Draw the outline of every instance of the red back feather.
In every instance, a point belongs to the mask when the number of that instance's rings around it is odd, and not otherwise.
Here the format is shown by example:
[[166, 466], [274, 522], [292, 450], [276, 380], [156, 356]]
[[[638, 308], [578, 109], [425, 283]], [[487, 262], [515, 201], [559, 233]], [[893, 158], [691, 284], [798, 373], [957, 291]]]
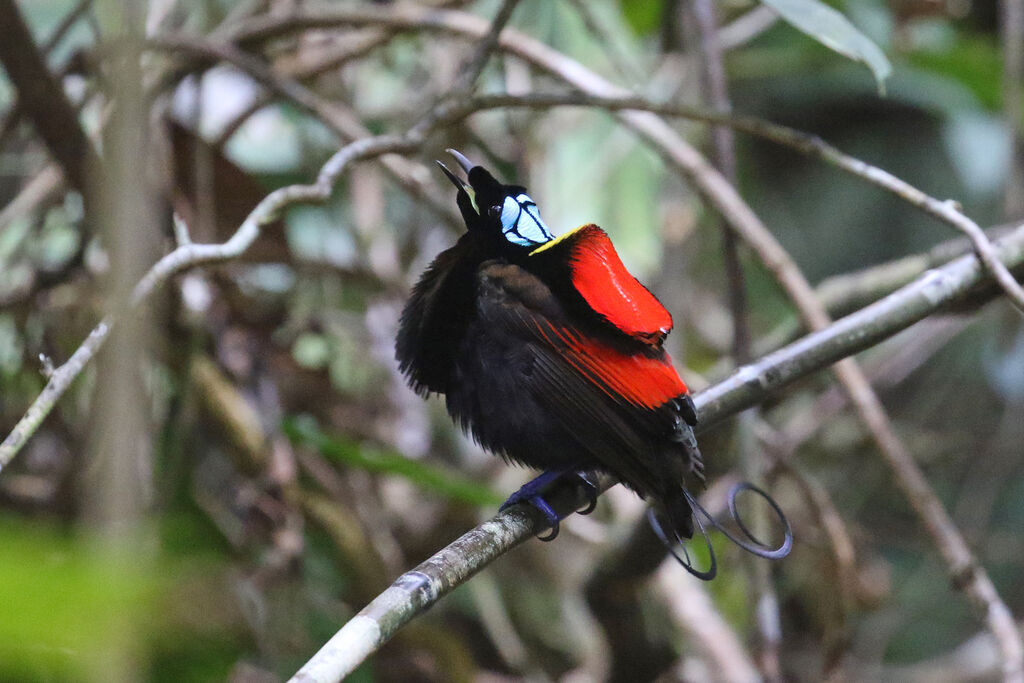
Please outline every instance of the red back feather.
[[605, 317], [609, 322], [625, 333], [652, 343], [660, 342], [671, 329], [673, 324], [670, 314], [654, 296], [627, 271], [607, 234], [596, 225], [586, 225], [574, 233], [570, 260], [572, 283], [593, 310]]
[[664, 353], [657, 359], [638, 354], [627, 355], [597, 340], [582, 338], [572, 331], [556, 327], [546, 322], [541, 322], [537, 326], [542, 336], [550, 344], [567, 350], [563, 357], [577, 370], [596, 384], [609, 396], [646, 408], [657, 408], [672, 399], [687, 393], [688, 389], [675, 370], [668, 354]]

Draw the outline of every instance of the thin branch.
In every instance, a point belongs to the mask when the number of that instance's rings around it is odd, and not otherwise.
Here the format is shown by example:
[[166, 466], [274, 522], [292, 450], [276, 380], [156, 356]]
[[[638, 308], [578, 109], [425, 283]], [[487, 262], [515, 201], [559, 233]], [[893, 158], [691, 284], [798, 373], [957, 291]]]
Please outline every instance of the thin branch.
[[[1001, 673], [999, 650], [990, 633], [982, 632], [974, 635], [953, 648], [945, 651], [931, 659], [903, 665], [880, 665], [872, 663], [859, 666], [855, 664], [840, 672], [846, 680], [875, 680], [902, 681], [906, 683], [962, 683], [966, 681], [998, 681]], [[1018, 624], [1017, 629], [1024, 629], [1024, 625]]]
[[647, 74], [623, 48], [613, 31], [608, 29], [594, 11], [595, 4], [589, 0], [568, 0], [582, 21], [587, 31], [606, 54], [606, 58], [620, 77], [628, 82], [639, 84], [646, 80]]
[[[394, 35], [393, 31], [366, 29], [352, 36], [342, 36], [350, 39], [348, 42], [326, 49], [311, 63], [300, 61], [300, 57], [284, 58], [275, 61], [273, 71], [278, 77], [289, 78], [304, 81], [320, 76], [328, 71], [340, 68], [348, 62], [359, 58], [367, 54], [375, 48], [388, 42]], [[256, 94], [250, 104], [226, 123], [211, 144], [216, 148], [222, 147], [252, 115], [274, 102], [274, 92]]]
[[[722, 382], [694, 396], [699, 419], [698, 432], [702, 432], [767, 398], [786, 386], [843, 358], [872, 346], [966, 296], [990, 277], [973, 256], [965, 256], [930, 272], [878, 302], [741, 369]], [[348, 622], [292, 679], [298, 683], [339, 681], [393, 636], [396, 631], [472, 575], [544, 527], [538, 512], [527, 506], [513, 506], [463, 536], [399, 579]], [[1024, 224], [995, 244], [999, 256], [1010, 267], [1024, 263]], [[569, 485], [556, 488], [546, 498], [559, 513], [570, 511], [586, 501], [578, 487]]]
[[656, 575], [658, 588], [674, 619], [681, 625], [713, 666], [716, 680], [726, 683], [750, 683], [761, 680], [757, 669], [748, 657], [742, 640], [729, 623], [716, 608], [705, 584], [690, 575], [680, 577], [673, 563], [665, 563]]
[[88, 172], [100, 168], [98, 155], [79, 123], [77, 113], [67, 98], [60, 82], [49, 69], [43, 55], [37, 47], [16, 3], [12, 0], [0, 0], [0, 60], [9, 78], [17, 90], [19, 107], [31, 120], [53, 158], [60, 164], [71, 184], [84, 195], [88, 196]]
[[92, 0], [79, 0], [76, 5], [69, 10], [53, 29], [49, 36], [41, 43], [40, 48], [42, 53], [48, 55], [56, 48], [75, 24], [90, 8], [92, 4]]
[[[91, 7], [92, 0], [80, 0], [58, 23], [47, 38], [40, 44], [39, 49], [43, 56], [48, 58], [66, 36], [68, 32], [74, 25]], [[19, 102], [15, 101], [5, 114], [0, 124], [0, 147], [6, 142], [7, 138], [16, 128], [22, 112]]]
[[464, 66], [462, 71], [451, 88], [450, 97], [458, 97], [473, 90], [477, 80], [483, 71], [490, 57], [498, 45], [500, 35], [510, 19], [513, 12], [519, 4], [519, 0], [504, 0], [493, 20], [487, 33], [478, 44]]
[[[958, 237], [939, 244], [924, 252], [910, 255], [859, 270], [836, 275], [823, 279], [815, 289], [816, 296], [826, 307], [832, 317], [842, 317], [887, 295], [933, 268], [972, 251], [970, 241], [965, 237]], [[755, 341], [752, 357], [760, 357], [794, 340], [807, 330], [797, 317], [782, 321], [774, 330]], [[994, 283], [991, 292], [978, 294], [976, 298], [957, 304], [971, 310], [977, 308], [1001, 291]], [[720, 377], [733, 369], [728, 358], [723, 358], [704, 373], [711, 377]], [[990, 241], [1003, 236], [1011, 229], [1007, 224], [986, 229]]]
[[[821, 312], [800, 273], [730, 186], [660, 119], [641, 112], [622, 112], [622, 119], [663, 153], [674, 167], [684, 172], [737, 230], [749, 229], [744, 234], [809, 317], [815, 327], [827, 326], [827, 317]], [[178, 270], [195, 264], [229, 258], [245, 249], [257, 235], [262, 224], [287, 204], [299, 201], [321, 201], [328, 195], [336, 175], [354, 158], [380, 152], [376, 150], [351, 152], [361, 144], [357, 142], [344, 148], [332, 161], [350, 151], [350, 157], [341, 162], [325, 189], [317, 185], [285, 188], [272, 194], [254, 211], [232, 239], [222, 245], [186, 245], [161, 260], [139, 285], [136, 300]], [[545, 46], [515, 32], [506, 32], [501, 38], [503, 47], [575, 85], [600, 95], [616, 95], [622, 92], [574, 62]], [[937, 282], [931, 274], [920, 280], [924, 283], [910, 300], [903, 301], [908, 310], [929, 312], [948, 295], [950, 300], [963, 293], [964, 283], [972, 279], [976, 282], [983, 278], [975, 259], [960, 259], [941, 271], [945, 272], [958, 263], [967, 279], [950, 283], [948, 275]], [[425, 14], [417, 8], [402, 8], [393, 14], [415, 28], [430, 27], [431, 21], [437, 27], [479, 37], [485, 34], [487, 28], [476, 18], [461, 14], [432, 11]], [[973, 564], [968, 552], [966, 566], [959, 562], [964, 556], [954, 544], [948, 560], [958, 572], [957, 579], [969, 579], [972, 592], [990, 611], [990, 624], [1004, 620], [1007, 615], [993, 613], [1003, 605], [993, 591], [987, 591], [980, 579], [987, 579]], [[763, 360], [739, 370], [736, 374], [745, 378], [735, 390], [753, 402], [758, 392], [763, 394], [780, 382], [785, 373], [775, 374], [778, 368], [768, 368], [769, 374], [759, 375]], [[408, 151], [410, 144], [408, 136], [375, 138], [359, 142], [380, 145], [383, 151]], [[864, 328], [851, 330], [853, 336], [865, 331], [864, 336], [846, 339], [853, 347], [871, 340], [871, 330], [877, 329], [878, 320], [868, 319]], [[436, 600], [433, 584], [416, 579], [413, 592], [419, 592], [423, 605]], [[1021, 244], [1011, 239], [997, 250], [1007, 258], [1021, 256]], [[925, 482], [911, 480], [909, 486], [911, 501], [917, 501], [923, 485], [925, 495], [932, 495]], [[1006, 634], [993, 629], [1001, 643], [1006, 664], [1014, 662], [1005, 642]], [[370, 22], [382, 22], [392, 15], [380, 12], [363, 12]], [[714, 387], [706, 411], [701, 413], [704, 419], [714, 421]], [[941, 508], [920, 511], [926, 519], [941, 521]], [[793, 370], [808, 366], [806, 358], [789, 358]], [[836, 360], [826, 352], [807, 348], [807, 356], [827, 357]], [[876, 418], [874, 426], [886, 426], [883, 412], [878, 423], [878, 413], [869, 413], [869, 417]], [[816, 334], [825, 334], [842, 327], [842, 321]], [[721, 400], [739, 405], [743, 400], [731, 399], [727, 393]], [[6, 441], [0, 447], [0, 467], [6, 464], [3, 458]], [[870, 404], [871, 395], [859, 394], [866, 405]], [[298, 22], [292, 16], [278, 23]], [[330, 161], [321, 173], [330, 175]], [[879, 304], [890, 306], [894, 296]], [[523, 539], [510, 539], [509, 547]], [[748, 386], [747, 380], [753, 380], [757, 386]], [[932, 535], [941, 537], [946, 529]], [[945, 555], [950, 549], [940, 545]], [[1012, 237], [1020, 238], [1019, 230]], [[803, 348], [800, 341], [794, 347]], [[475, 545], [470, 551], [480, 551]], [[902, 310], [897, 317], [906, 315]], [[776, 353], [768, 358], [778, 358]]]
[[[835, 372], [899, 484], [945, 561], [956, 586], [962, 588], [981, 611], [1003, 654], [1006, 676], [1024, 679], [1024, 646], [1013, 624], [1012, 616], [984, 569], [978, 564], [965, 541], [896, 432], [862, 370], [852, 358], [837, 362]], [[658, 151], [668, 164], [684, 175], [759, 257], [796, 306], [809, 328], [821, 331], [832, 321], [797, 265], [736, 191], [700, 154], [661, 119], [646, 111], [623, 111], [618, 117]], [[839, 166], [859, 171], [863, 176], [920, 207], [937, 210], [948, 219], [972, 224], [977, 234], [969, 234], [983, 262], [1006, 292], [1012, 291], [1005, 278], [1019, 288], [1003, 264], [992, 265], [993, 248], [979, 227], [946, 202], [939, 202], [894, 176], [846, 155], [820, 142], [812, 146]], [[506, 49], [544, 68], [592, 96], [620, 96], [624, 92], [571, 59], [524, 35], [508, 35]]]
[[[793, 146], [799, 150], [822, 159], [900, 197], [904, 200], [959, 230], [969, 237], [979, 257], [1016, 307], [1024, 312], [1024, 289], [996, 259], [990, 242], [977, 224], [961, 212], [955, 202], [936, 199], [890, 173], [845, 154], [817, 137], [748, 117], [737, 118], [689, 109], [688, 118], [727, 125]], [[389, 11], [321, 9], [287, 16], [258, 19], [235, 28], [230, 36], [243, 43], [260, 41], [302, 29], [319, 28], [342, 25], [385, 25], [400, 29], [439, 30], [474, 36], [485, 36], [490, 24], [477, 17], [460, 12], [428, 11], [405, 5]], [[605, 98], [629, 97], [630, 93], [614, 85], [548, 46], [520, 32], [510, 30], [503, 32], [499, 42], [504, 49], [541, 68], [584, 91], [592, 102]], [[654, 105], [638, 97], [634, 106], [605, 107], [630, 110], [620, 115], [626, 123], [655, 145], [682, 140], [662, 120], [643, 116], [646, 112], [680, 116], [689, 108]], [[716, 192], [705, 186], [701, 192]], [[699, 159], [689, 159], [699, 165]]]
[[20, 191], [0, 212], [0, 235], [18, 218], [28, 214], [40, 206], [48, 203], [60, 195], [64, 188], [64, 176], [59, 165], [54, 162], [47, 165], [22, 187]]

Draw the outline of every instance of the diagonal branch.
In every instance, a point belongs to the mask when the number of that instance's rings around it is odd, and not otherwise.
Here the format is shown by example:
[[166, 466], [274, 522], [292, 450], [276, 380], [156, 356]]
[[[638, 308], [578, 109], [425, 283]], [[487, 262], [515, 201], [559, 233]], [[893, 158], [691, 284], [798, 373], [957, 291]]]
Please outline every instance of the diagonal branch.
[[466, 62], [462, 70], [451, 89], [450, 97], [458, 97], [472, 91], [477, 80], [482, 73], [491, 55], [498, 46], [498, 39], [519, 3], [519, 0], [504, 0], [493, 20], [487, 33], [478, 44]]
[[[782, 629], [778, 597], [772, 584], [770, 566], [753, 555], [746, 555], [744, 562], [750, 588], [749, 604], [756, 632], [756, 664], [766, 682], [781, 681], [780, 656]], [[720, 39], [718, 18], [713, 0], [693, 0], [690, 10], [699, 36], [701, 75], [704, 104], [721, 113], [730, 114], [731, 107]], [[721, 230], [724, 268], [728, 285], [728, 301], [732, 319], [732, 354], [735, 364], [740, 365], [752, 360], [745, 279], [739, 249], [739, 238], [735, 232], [723, 226]], [[736, 447], [741, 468], [746, 478], [760, 483], [765, 467], [764, 456], [757, 447], [753, 434], [757, 408], [743, 412], [737, 419], [735, 433]], [[723, 125], [714, 125], [711, 130], [711, 158], [719, 172], [732, 184], [736, 185], [736, 155], [734, 129]], [[768, 521], [763, 508], [758, 508], [752, 520], [759, 535], [765, 531]]]
[[[203, 60], [226, 62], [247, 74], [271, 93], [290, 102], [318, 119], [343, 141], [359, 140], [371, 135], [360, 120], [340, 104], [326, 100], [291, 76], [277, 73], [261, 59], [233, 46], [194, 36], [165, 34], [148, 39], [146, 46], [151, 49], [187, 55]], [[461, 220], [449, 203], [438, 201], [425, 178], [429, 175], [422, 165], [397, 156], [384, 156], [380, 163], [412, 196], [426, 204], [438, 215], [455, 224], [461, 224]]]

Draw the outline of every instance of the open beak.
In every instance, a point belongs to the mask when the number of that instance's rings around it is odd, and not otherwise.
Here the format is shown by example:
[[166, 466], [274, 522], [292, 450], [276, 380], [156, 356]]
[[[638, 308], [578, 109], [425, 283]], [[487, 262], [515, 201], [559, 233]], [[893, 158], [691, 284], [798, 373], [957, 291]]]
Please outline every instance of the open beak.
[[467, 183], [456, 175], [443, 163], [439, 160], [435, 161], [447, 177], [458, 189], [471, 193], [472, 189]]
[[[465, 181], [456, 175], [441, 161], [437, 160], [436, 162], [441, 169], [452, 183], [460, 190], [464, 191], [470, 198], [474, 208], [476, 210], [475, 196], [475, 192], [471, 186]], [[471, 169], [475, 166], [468, 158], [456, 150], [452, 149], [445, 150], [452, 156], [453, 156], [458, 164], [467, 175]]]
[[466, 174], [468, 175], [471, 169], [477, 165], [472, 163], [468, 158], [456, 150], [449, 148], [445, 150], [455, 159]]

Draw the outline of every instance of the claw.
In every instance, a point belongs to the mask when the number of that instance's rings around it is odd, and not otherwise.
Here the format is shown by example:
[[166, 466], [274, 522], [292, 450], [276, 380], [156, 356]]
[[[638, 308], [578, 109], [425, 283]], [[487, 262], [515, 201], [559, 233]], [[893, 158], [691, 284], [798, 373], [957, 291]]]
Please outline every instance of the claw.
[[551, 528], [548, 534], [536, 537], [541, 541], [546, 542], [552, 541], [558, 536], [560, 529], [560, 520], [558, 516], [546, 501], [538, 495], [528, 499], [532, 505], [543, 513]]
[[543, 514], [550, 527], [550, 532], [543, 536], [538, 536], [539, 540], [547, 542], [556, 539], [560, 530], [560, 518], [543, 497], [544, 492], [556, 481], [568, 475], [576, 476], [586, 489], [589, 501], [587, 505], [579, 514], [588, 514], [593, 511], [596, 506], [598, 487], [594, 480], [594, 475], [589, 472], [575, 472], [571, 470], [550, 470], [525, 484], [508, 498], [501, 506], [500, 511], [520, 503], [528, 503]]
[[596, 509], [599, 489], [594, 472], [586, 471], [581, 471], [576, 473], [588, 497], [588, 505], [583, 509], [577, 510], [577, 514], [584, 515], [589, 515]]

